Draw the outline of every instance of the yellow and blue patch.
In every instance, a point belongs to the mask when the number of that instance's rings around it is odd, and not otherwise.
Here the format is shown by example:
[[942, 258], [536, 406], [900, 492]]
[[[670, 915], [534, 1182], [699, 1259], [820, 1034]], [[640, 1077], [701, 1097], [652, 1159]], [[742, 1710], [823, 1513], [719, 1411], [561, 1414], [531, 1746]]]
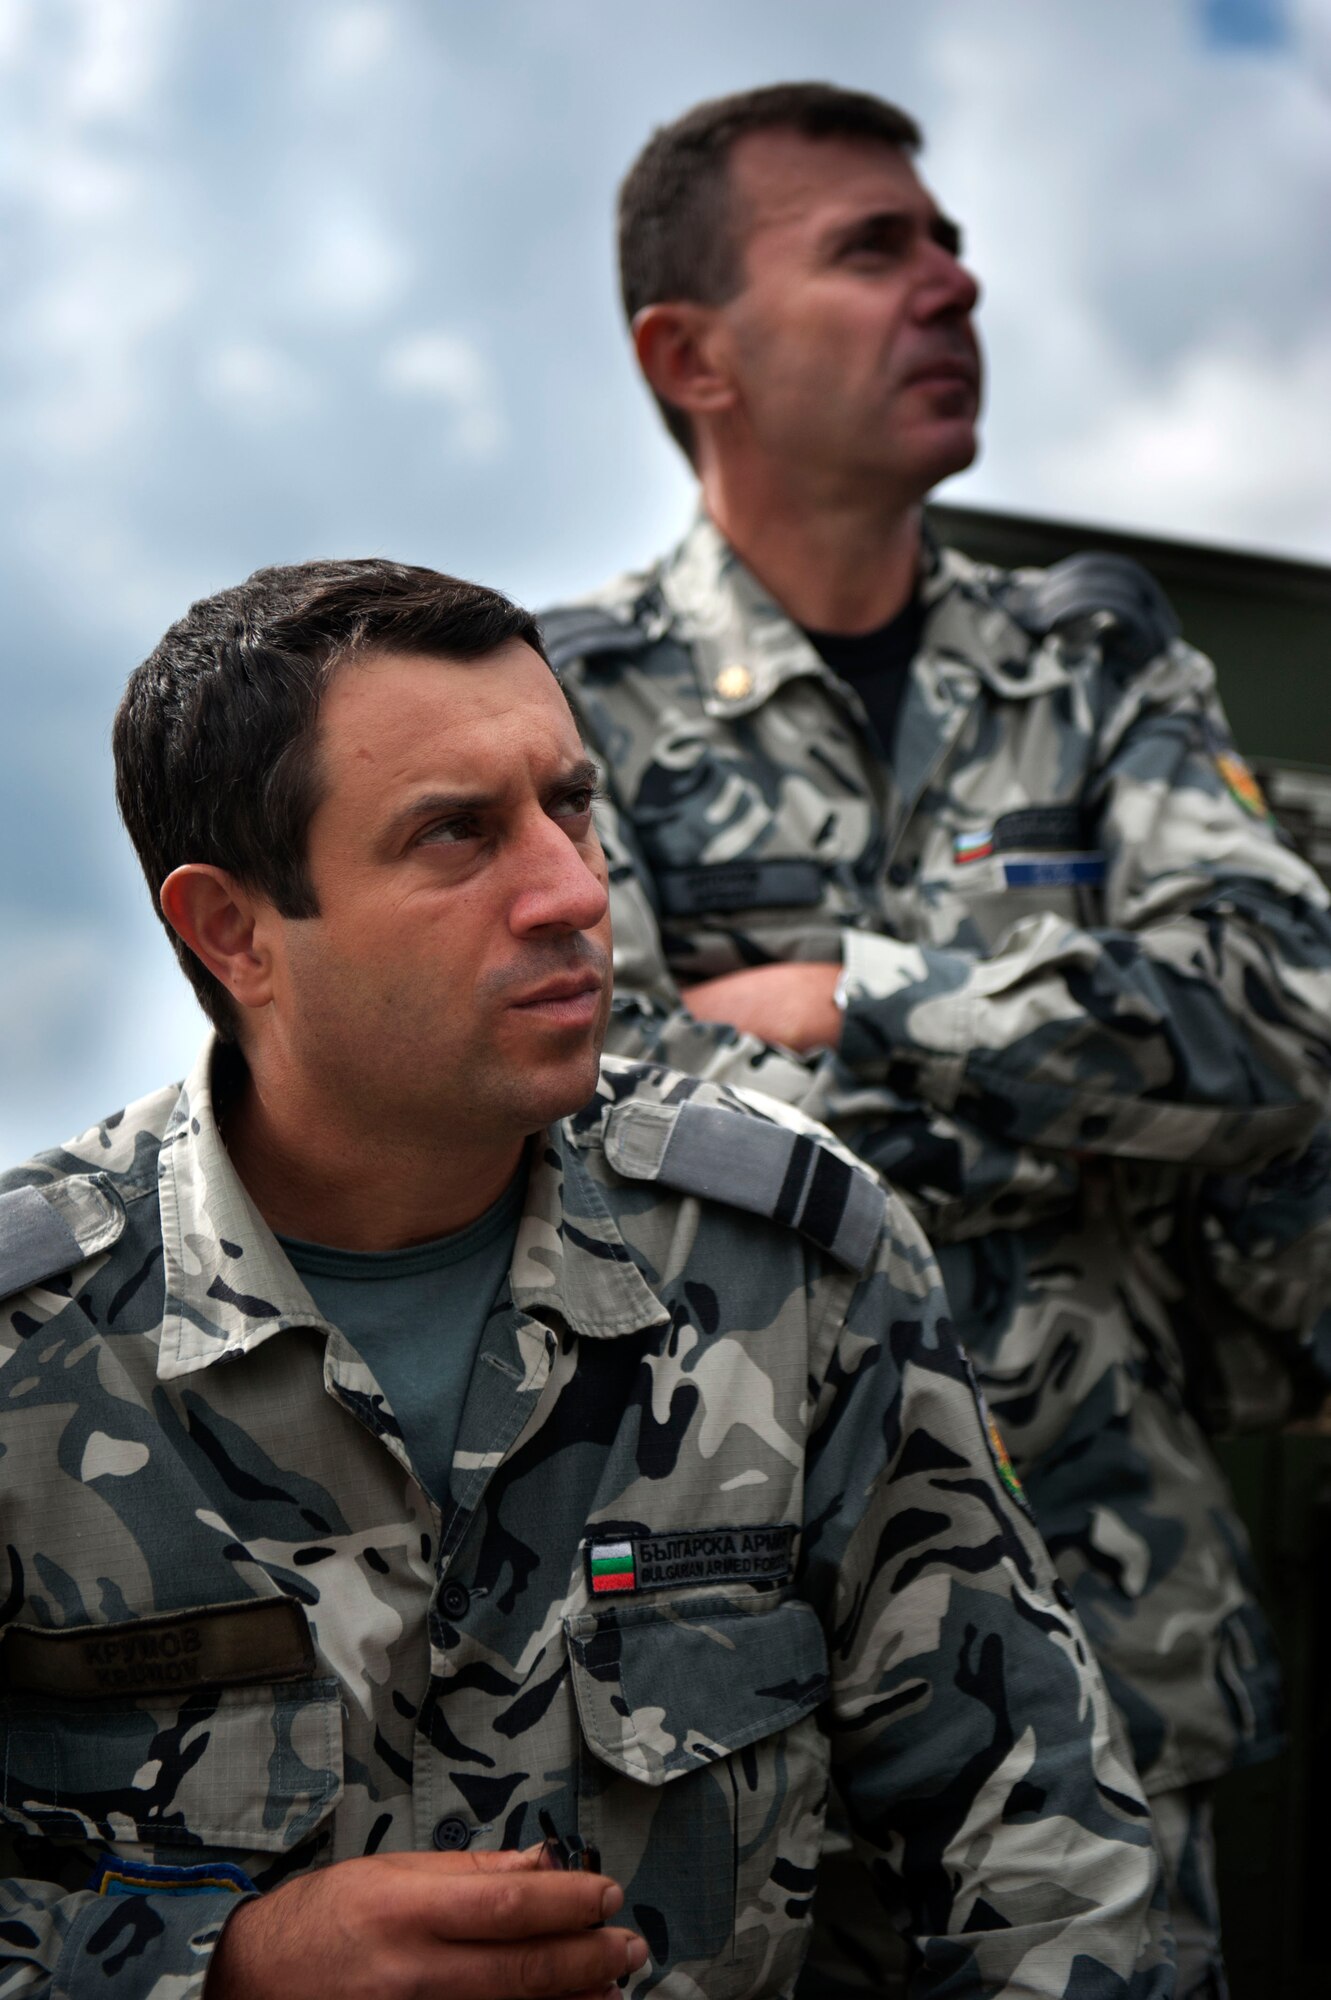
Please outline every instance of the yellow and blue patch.
[[238, 1895], [257, 1894], [256, 1886], [242, 1870], [228, 1863], [218, 1863], [175, 1866], [125, 1860], [103, 1854], [87, 1886], [95, 1894], [112, 1897], [153, 1894], [196, 1896], [215, 1894], [222, 1891]]

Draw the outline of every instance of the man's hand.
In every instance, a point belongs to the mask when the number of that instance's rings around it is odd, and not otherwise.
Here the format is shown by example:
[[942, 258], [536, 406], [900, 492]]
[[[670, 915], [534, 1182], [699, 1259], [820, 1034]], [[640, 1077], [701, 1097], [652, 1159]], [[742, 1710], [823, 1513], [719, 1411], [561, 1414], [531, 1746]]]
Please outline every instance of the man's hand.
[[725, 1022], [741, 1031], [803, 1053], [816, 1048], [836, 1049], [840, 1039], [843, 1016], [832, 998], [842, 969], [839, 964], [786, 962], [727, 974], [682, 989], [683, 1004], [699, 1020]]
[[541, 1867], [541, 1849], [526, 1852], [407, 1853], [350, 1860], [297, 1878], [235, 1910], [225, 1924], [208, 1972], [204, 2000], [437, 2000], [527, 2000], [527, 1995], [562, 2000], [619, 2000], [615, 1982], [647, 1961], [644, 1941], [627, 1930], [593, 1928], [619, 1912], [623, 1891], [606, 1876]]

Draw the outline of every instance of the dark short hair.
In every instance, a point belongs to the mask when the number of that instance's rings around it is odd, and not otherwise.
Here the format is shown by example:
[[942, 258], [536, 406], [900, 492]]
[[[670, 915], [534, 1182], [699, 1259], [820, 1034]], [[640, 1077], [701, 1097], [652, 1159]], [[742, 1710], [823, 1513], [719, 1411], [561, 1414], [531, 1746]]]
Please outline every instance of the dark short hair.
[[319, 914], [306, 858], [309, 823], [322, 795], [317, 743], [319, 706], [332, 673], [346, 661], [372, 651], [424, 654], [455, 661], [478, 660], [516, 639], [546, 658], [534, 617], [496, 591], [428, 569], [374, 558], [262, 568], [241, 584], [195, 603], [130, 677], [112, 727], [117, 801], [162, 922], [203, 1009], [224, 1037], [234, 1039], [237, 1018], [230, 995], [167, 924], [158, 901], [161, 884], [178, 865], [202, 863], [220, 866], [290, 919]]
[[[792, 130], [808, 138], [846, 137], [866, 139], [912, 153], [922, 145], [921, 129], [908, 114], [873, 95], [811, 81], [767, 86], [703, 102], [670, 124], [655, 131], [627, 173], [618, 194], [618, 237], [621, 295], [629, 324], [645, 306], [675, 300], [717, 305], [736, 294], [743, 284], [743, 246], [735, 230], [728, 180], [729, 156], [738, 138], [763, 130]], [[692, 429], [686, 413], [656, 397], [666, 425], [687, 455], [692, 456]]]

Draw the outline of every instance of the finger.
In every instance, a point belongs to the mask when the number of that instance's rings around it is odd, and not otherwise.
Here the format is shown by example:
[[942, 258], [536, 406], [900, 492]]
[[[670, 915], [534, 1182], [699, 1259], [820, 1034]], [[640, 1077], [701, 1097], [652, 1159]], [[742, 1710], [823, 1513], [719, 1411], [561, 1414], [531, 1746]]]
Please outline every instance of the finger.
[[646, 1962], [647, 1948], [639, 1937], [620, 1928], [573, 1935], [539, 1937], [518, 1942], [449, 1946], [447, 1953], [447, 1986], [439, 1989], [451, 1995], [464, 1992], [478, 2000], [573, 2000], [584, 1993], [598, 1999], [608, 1988], [617, 1992], [617, 1980], [631, 1975]]
[[481, 1874], [532, 1872], [541, 1866], [546, 1843], [541, 1841], [525, 1849], [480, 1850], [476, 1849], [439, 1856], [439, 1860], [448, 1864], [450, 1872]]
[[422, 1882], [421, 1922], [439, 1941], [506, 1940], [534, 1938], [584, 1931], [618, 1914], [625, 1898], [619, 1885], [603, 1875], [542, 1869], [531, 1861], [523, 1867], [460, 1873], [453, 1870]]

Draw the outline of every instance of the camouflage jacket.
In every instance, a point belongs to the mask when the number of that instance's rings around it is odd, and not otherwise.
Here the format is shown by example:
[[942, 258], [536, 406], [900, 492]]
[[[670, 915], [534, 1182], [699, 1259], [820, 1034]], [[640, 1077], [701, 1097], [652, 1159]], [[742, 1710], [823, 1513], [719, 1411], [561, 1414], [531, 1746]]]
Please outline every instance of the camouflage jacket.
[[[1208, 1192], [1307, 1144], [1331, 1078], [1331, 921], [1322, 884], [1281, 840], [1230, 741], [1208, 661], [1176, 637], [1171, 609], [1142, 573], [1108, 558], [1081, 558], [1061, 571], [1008, 573], [930, 549], [922, 584], [927, 616], [888, 760], [858, 701], [702, 517], [666, 563], [544, 619], [548, 646], [605, 772], [603, 836], [612, 861], [617, 1003], [611, 1046], [735, 1085], [756, 1085], [821, 1117], [904, 1192], [939, 1247], [953, 1312], [1125, 1714], [1149, 1791], [1211, 1776], [1278, 1744], [1278, 1686], [1267, 1632], [1251, 1602], [1242, 1534], [1192, 1413], [1191, 1273], [1177, 1238], [1185, 1188]], [[779, 959], [842, 961], [847, 1005], [839, 1056], [804, 1062], [686, 1014], [680, 984]], [[1317, 1319], [1304, 1272], [1306, 1207], [1276, 1191], [1246, 1221], [1249, 1248], [1278, 1217], [1291, 1341]], [[1216, 1292], [1238, 1318], [1251, 1309], [1251, 1267], [1213, 1256]]]
[[790, 1993], [803, 1952], [829, 1772], [833, 1767], [882, 1894], [921, 1954], [921, 1993], [1161, 1997], [1171, 1990], [1145, 1806], [1100, 1677], [979, 1410], [923, 1238], [897, 1202], [797, 1121], [772, 1122], [710, 1084], [607, 1060], [598, 1097], [537, 1144], [511, 1270], [482, 1335], [442, 1512], [421, 1489], [375, 1378], [314, 1306], [232, 1170], [213, 1116], [207, 1051], [192, 1075], [9, 1177], [0, 1215], [1, 1268], [24, 1287], [1, 1305], [0, 1477], [8, 1567], [0, 1652], [4, 1725], [0, 1992], [193, 2000], [233, 1897], [342, 1858], [397, 1849], [523, 1845], [539, 1837], [537, 1813], [597, 1844], [653, 1954], [632, 1991], [706, 1999]]

